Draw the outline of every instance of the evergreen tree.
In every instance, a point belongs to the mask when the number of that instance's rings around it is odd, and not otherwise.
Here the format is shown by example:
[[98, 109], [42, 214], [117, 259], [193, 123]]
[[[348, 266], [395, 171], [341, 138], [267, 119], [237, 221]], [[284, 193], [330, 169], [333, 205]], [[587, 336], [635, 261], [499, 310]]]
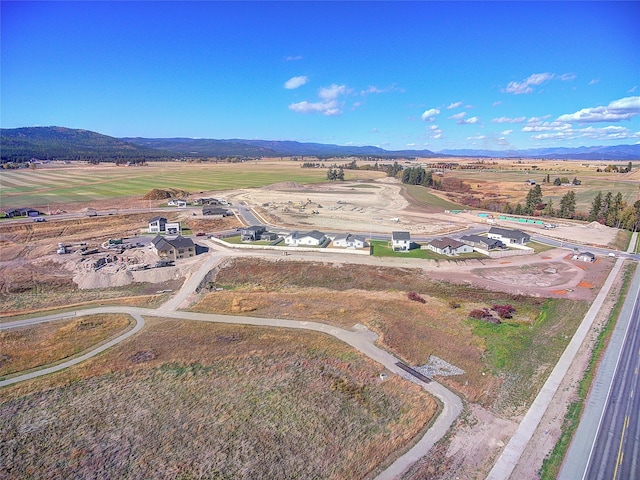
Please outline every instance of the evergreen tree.
[[555, 211], [553, 207], [553, 203], [552, 199], [549, 199], [544, 209], [544, 215], [547, 216], [551, 217], [554, 216]]
[[603, 201], [602, 192], [599, 191], [594, 198], [592, 202], [591, 208], [588, 217], [588, 221], [598, 221], [600, 217], [601, 212], [603, 205]]
[[525, 214], [532, 215], [537, 206], [542, 202], [542, 191], [540, 185], [536, 185], [530, 189], [527, 195], [525, 202]]
[[575, 208], [576, 204], [575, 191], [570, 190], [562, 197], [560, 201], [560, 205], [559, 216], [563, 218], [572, 218], [575, 214]]
[[345, 178], [344, 173], [344, 169], [341, 165], [337, 173], [336, 174], [336, 179], [342, 181], [344, 181]]
[[523, 213], [523, 208], [521, 204], [519, 203], [518, 202], [514, 210], [514, 214], [517, 215], [522, 215]]

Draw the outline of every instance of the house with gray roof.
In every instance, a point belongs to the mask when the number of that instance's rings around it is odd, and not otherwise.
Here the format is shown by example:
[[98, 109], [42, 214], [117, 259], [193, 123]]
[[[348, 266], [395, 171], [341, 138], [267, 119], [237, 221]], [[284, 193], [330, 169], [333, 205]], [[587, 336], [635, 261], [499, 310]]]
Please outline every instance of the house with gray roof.
[[179, 235], [173, 238], [157, 235], [152, 241], [153, 251], [163, 260], [174, 261], [180, 259], [195, 257], [196, 253], [195, 244], [190, 238], [186, 238]]
[[402, 231], [393, 231], [392, 234], [392, 251], [410, 251], [411, 245], [410, 232]]
[[349, 233], [338, 235], [334, 237], [332, 242], [334, 246], [338, 247], [353, 248], [363, 248], [369, 246], [364, 237], [357, 235], [353, 235]]
[[514, 230], [497, 227], [491, 227], [488, 233], [488, 237], [499, 240], [506, 244], [519, 244], [524, 245], [530, 241], [530, 235], [527, 234], [519, 230]]
[[266, 227], [259, 225], [252, 225], [254, 226], [249, 226], [241, 229], [241, 239], [244, 243], [244, 241], [256, 241], [260, 239], [262, 234], [266, 232]]
[[150, 219], [148, 225], [148, 229], [150, 233], [164, 233], [166, 228], [167, 219], [161, 216], [157, 216]]
[[285, 238], [285, 244], [293, 246], [321, 246], [326, 243], [328, 243], [328, 239], [325, 234], [316, 230], [304, 233], [301, 233], [297, 231], [293, 232], [286, 237]]
[[490, 238], [477, 235], [465, 235], [460, 238], [460, 241], [472, 247], [481, 249], [489, 251], [492, 250], [504, 249], [508, 247], [500, 240]]
[[453, 256], [465, 253], [473, 253], [473, 247], [457, 240], [445, 237], [432, 240], [427, 246], [427, 249], [434, 251], [434, 252], [442, 255]]

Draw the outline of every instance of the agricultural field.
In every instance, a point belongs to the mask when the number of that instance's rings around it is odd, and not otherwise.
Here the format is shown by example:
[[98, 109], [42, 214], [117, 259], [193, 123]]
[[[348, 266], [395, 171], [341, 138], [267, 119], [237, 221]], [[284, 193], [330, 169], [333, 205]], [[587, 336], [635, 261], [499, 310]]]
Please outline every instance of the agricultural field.
[[[127, 167], [110, 164], [95, 166], [67, 166], [3, 171], [0, 189], [0, 209], [26, 207], [53, 208], [58, 205], [98, 202], [129, 197], [141, 197], [154, 188], [164, 189], [176, 188], [196, 194], [200, 192], [221, 191], [242, 188], [259, 187], [283, 181], [293, 181], [303, 183], [316, 183], [326, 181], [326, 169], [302, 169], [299, 163], [288, 161], [277, 162], [257, 161], [241, 163], [219, 163], [193, 164], [181, 162], [159, 162], [140, 167]], [[380, 172], [350, 172], [349, 177], [370, 178], [372, 173], [384, 175]]]
[[435, 414], [437, 403], [419, 387], [396, 377], [381, 381], [379, 365], [325, 334], [149, 318], [144, 331], [100, 356], [66, 371], [0, 390], [0, 456], [5, 475], [44, 478], [80, 478], [97, 475], [109, 478], [151, 478], [159, 472], [174, 478], [364, 478], [423, 430]]

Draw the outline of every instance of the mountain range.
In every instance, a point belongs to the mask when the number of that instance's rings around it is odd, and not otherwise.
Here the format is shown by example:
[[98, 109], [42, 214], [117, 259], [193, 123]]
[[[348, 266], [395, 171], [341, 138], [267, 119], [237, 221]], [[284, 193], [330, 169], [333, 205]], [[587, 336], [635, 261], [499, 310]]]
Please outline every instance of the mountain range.
[[428, 158], [453, 156], [462, 157], [563, 159], [627, 161], [640, 159], [640, 144], [629, 145], [565, 148], [548, 148], [504, 151], [463, 149], [435, 152], [428, 150], [410, 150], [392, 151], [373, 146], [348, 146], [290, 141], [232, 139], [160, 138], [146, 138], [134, 137], [116, 138], [85, 130], [60, 127], [25, 127], [12, 129], [0, 129], [1, 162], [25, 162], [33, 158], [55, 160], [87, 160], [108, 161], [136, 159], [156, 160], [180, 157], [268, 157], [305, 156], [325, 158], [350, 156], [384, 158]]

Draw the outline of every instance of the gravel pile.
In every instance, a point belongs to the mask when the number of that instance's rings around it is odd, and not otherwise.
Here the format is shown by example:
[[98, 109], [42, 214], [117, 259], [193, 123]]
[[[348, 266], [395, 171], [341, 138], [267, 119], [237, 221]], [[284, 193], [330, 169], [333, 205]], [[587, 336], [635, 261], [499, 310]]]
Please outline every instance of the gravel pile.
[[446, 376], [461, 375], [465, 373], [465, 371], [448, 363], [437, 356], [431, 355], [428, 361], [425, 365], [419, 367], [415, 367], [415, 370], [430, 378], [437, 376]]

